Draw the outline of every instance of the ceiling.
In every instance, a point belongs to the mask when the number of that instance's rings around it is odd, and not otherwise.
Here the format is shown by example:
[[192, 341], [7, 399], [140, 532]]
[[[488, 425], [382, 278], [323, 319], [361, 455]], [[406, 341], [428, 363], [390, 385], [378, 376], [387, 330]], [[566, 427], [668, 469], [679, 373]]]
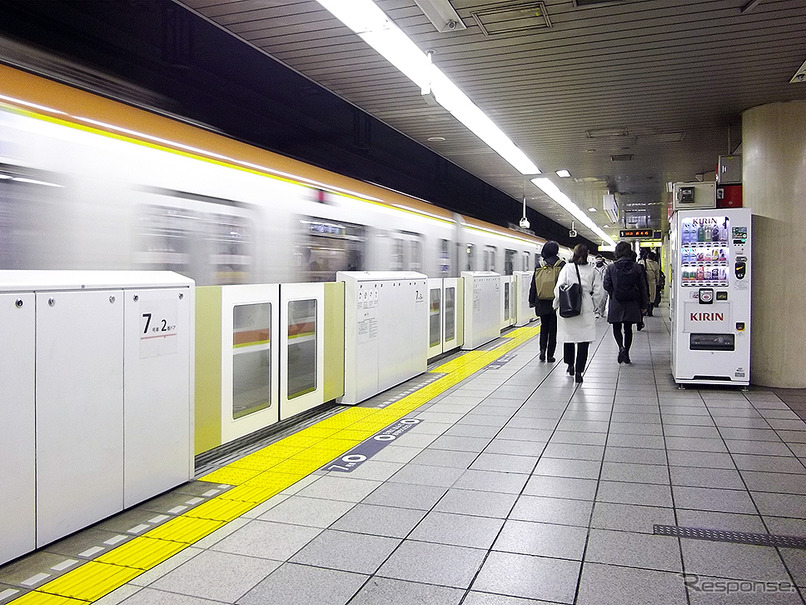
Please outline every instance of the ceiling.
[[[545, 0], [541, 2], [455, 0], [451, 2], [466, 28], [440, 33], [413, 0], [375, 0], [382, 10], [424, 51], [434, 50], [433, 60], [581, 209], [596, 208], [589, 216], [616, 239], [618, 226], [609, 221], [602, 209], [603, 193], [618, 192], [623, 226], [662, 228], [666, 217], [667, 182], [712, 178], [718, 156], [740, 151], [742, 111], [760, 104], [806, 98], [806, 82], [789, 83], [806, 58], [806, 2], [802, 0], [625, 0]], [[571, 216], [493, 152], [441, 107], [427, 104], [413, 84], [314, 0], [183, 0], [179, 3], [281, 62], [517, 200], [526, 194], [529, 207], [570, 228]], [[601, 238], [576, 223], [579, 234], [597, 243]], [[566, 168], [573, 177], [560, 179], [553, 171]]]

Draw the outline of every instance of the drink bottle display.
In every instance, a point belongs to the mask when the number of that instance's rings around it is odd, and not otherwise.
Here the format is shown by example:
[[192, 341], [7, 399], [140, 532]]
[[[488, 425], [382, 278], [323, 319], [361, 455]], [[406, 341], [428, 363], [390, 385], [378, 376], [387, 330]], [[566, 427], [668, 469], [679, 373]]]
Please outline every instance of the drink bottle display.
[[713, 242], [717, 242], [720, 241], [720, 230], [718, 224], [715, 224], [713, 228], [712, 229], [712, 238], [711, 238]]
[[699, 227], [697, 230], [697, 241], [700, 242], [704, 242], [705, 240], [705, 230], [702, 224], [701, 223]]
[[711, 251], [711, 260], [715, 261], [719, 260], [719, 253], [717, 248], [713, 248]]
[[704, 279], [704, 267], [702, 266], [698, 266], [697, 268], [696, 279], [700, 281]]

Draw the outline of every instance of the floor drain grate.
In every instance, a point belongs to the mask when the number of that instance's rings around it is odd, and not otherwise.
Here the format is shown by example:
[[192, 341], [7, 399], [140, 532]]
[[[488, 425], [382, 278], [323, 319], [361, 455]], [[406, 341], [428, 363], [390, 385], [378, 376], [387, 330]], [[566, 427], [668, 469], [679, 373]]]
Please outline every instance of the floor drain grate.
[[793, 536], [719, 530], [654, 524], [653, 534], [704, 540], [776, 547], [782, 547], [806, 549], [806, 538]]

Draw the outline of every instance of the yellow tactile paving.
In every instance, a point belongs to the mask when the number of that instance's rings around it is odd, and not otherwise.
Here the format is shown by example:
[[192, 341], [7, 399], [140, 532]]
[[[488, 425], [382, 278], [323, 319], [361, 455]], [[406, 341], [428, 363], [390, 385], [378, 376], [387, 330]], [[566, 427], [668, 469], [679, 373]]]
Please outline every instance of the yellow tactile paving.
[[222, 526], [225, 522], [206, 519], [195, 518], [186, 516], [180, 516], [168, 522], [149, 531], [145, 536], [164, 540], [168, 540], [188, 544], [194, 543]]
[[32, 591], [14, 600], [15, 605], [85, 605], [90, 601], [79, 600], [63, 596], [48, 594], [37, 591]]
[[141, 574], [143, 570], [91, 561], [39, 588], [37, 592], [41, 592], [91, 602], [114, 590]]
[[445, 375], [382, 409], [357, 407], [347, 409], [226, 466], [199, 478], [205, 481], [236, 486], [203, 504], [131, 541], [13, 601], [14, 605], [79, 605], [92, 602], [126, 583], [141, 573], [173, 555], [290, 486], [384, 428], [393, 423], [538, 334], [539, 328], [524, 327], [511, 331], [506, 341], [491, 351], [471, 351], [431, 371]]
[[185, 543], [154, 539], [146, 536], [140, 536], [129, 542], [110, 551], [95, 559], [98, 562], [144, 570], [149, 569], [176, 554], [189, 545]]
[[216, 470], [200, 478], [200, 480], [213, 483], [233, 485], [239, 485], [259, 474], [262, 470], [256, 470], [232, 467], [233, 466], [227, 466]]
[[288, 486], [266, 485], [242, 485], [226, 492], [217, 497], [222, 499], [237, 500], [258, 504], [263, 502], [275, 495]]
[[214, 498], [186, 512], [184, 516], [189, 517], [228, 522], [240, 516], [254, 508], [255, 503], [242, 501]]

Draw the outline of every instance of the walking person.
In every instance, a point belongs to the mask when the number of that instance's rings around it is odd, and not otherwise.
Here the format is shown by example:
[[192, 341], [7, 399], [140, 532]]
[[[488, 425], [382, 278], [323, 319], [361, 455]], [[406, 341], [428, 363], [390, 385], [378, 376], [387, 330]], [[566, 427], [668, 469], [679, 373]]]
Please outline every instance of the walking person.
[[630, 244], [621, 240], [616, 246], [615, 250], [616, 262], [609, 266], [604, 275], [603, 286], [610, 296], [610, 304], [607, 317], [608, 323], [612, 324], [613, 336], [619, 348], [618, 363], [631, 364], [629, 353], [633, 338], [632, 325], [642, 323], [642, 315], [648, 304], [648, 295], [644, 280], [642, 267], [633, 261]]
[[645, 268], [648, 287], [648, 297], [649, 302], [646, 307], [646, 316], [653, 316], [652, 310], [656, 295], [657, 284], [660, 280], [660, 267], [654, 258], [656, 258], [653, 252], [646, 248], [641, 248], [641, 260], [638, 262]]
[[[598, 254], [595, 258], [595, 268], [599, 273], [602, 280], [608, 266], [603, 256]], [[595, 318], [598, 319], [605, 316], [608, 298], [607, 292], [605, 292], [602, 297], [600, 304], [595, 310]]]
[[529, 306], [535, 308], [536, 315], [540, 317], [540, 334], [539, 339], [540, 353], [539, 358], [541, 362], [546, 361], [552, 363], [556, 361], [554, 356], [556, 347], [557, 329], [557, 315], [553, 303], [555, 286], [561, 269], [566, 263], [558, 257], [559, 245], [556, 241], [549, 241], [544, 244], [541, 252], [542, 260], [540, 266], [536, 268], [530, 287], [529, 298]]
[[576, 383], [582, 383], [590, 344], [596, 338], [595, 318], [594, 311], [600, 303], [603, 293], [601, 278], [594, 265], [588, 262], [588, 248], [583, 244], [577, 244], [574, 249], [572, 261], [562, 268], [555, 288], [554, 309], [559, 308], [560, 288], [576, 283], [581, 284], [581, 309], [580, 314], [572, 317], [559, 317], [558, 326], [558, 335], [562, 337], [564, 342], [564, 361], [567, 365], [568, 374], [574, 375]]

